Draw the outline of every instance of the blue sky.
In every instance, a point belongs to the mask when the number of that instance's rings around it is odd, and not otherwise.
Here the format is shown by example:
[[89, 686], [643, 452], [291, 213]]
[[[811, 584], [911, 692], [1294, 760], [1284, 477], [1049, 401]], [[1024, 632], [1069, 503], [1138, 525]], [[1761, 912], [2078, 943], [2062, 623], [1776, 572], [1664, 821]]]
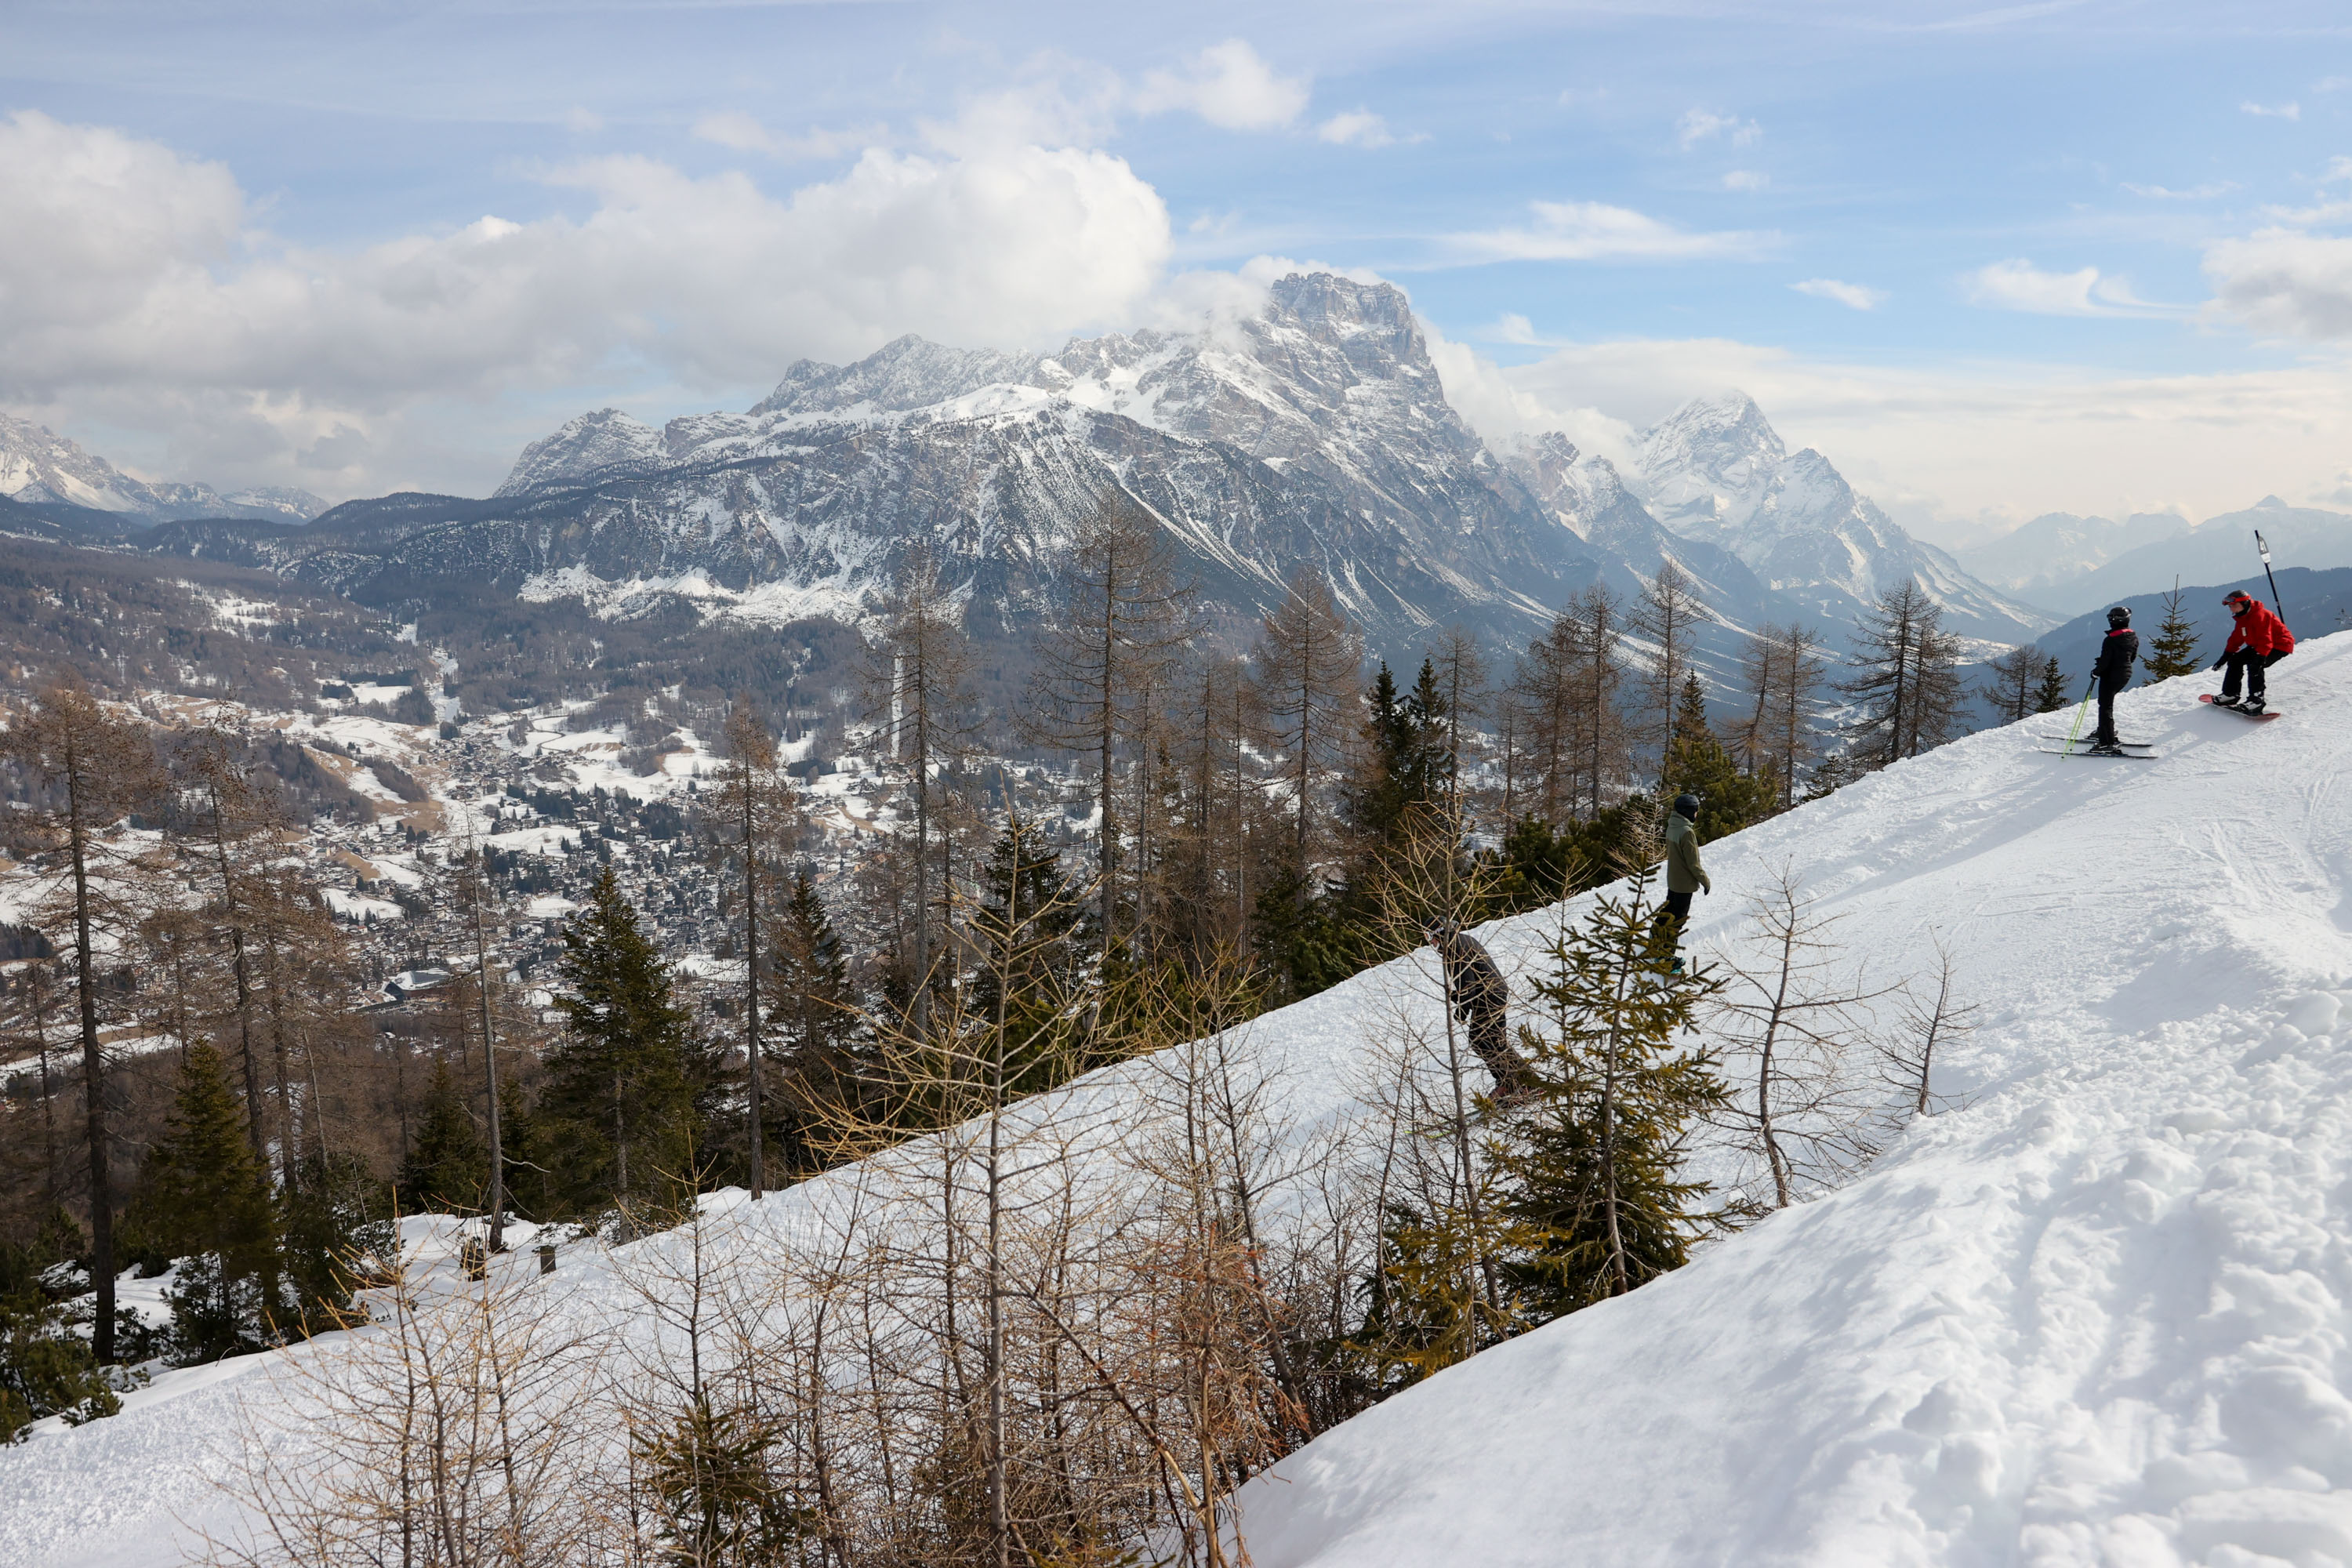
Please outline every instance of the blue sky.
[[0, 258], [0, 401], [157, 476], [297, 483], [335, 496], [406, 486], [481, 492], [525, 439], [580, 408], [614, 401], [646, 417], [750, 402], [797, 355], [850, 358], [906, 330], [961, 342], [1049, 343], [1064, 333], [1179, 321], [1265, 256], [1368, 269], [1401, 283], [1446, 345], [1448, 384], [1482, 429], [1558, 424], [1601, 449], [1685, 395], [1735, 381], [1916, 526], [1948, 534], [2053, 509], [2219, 510], [2264, 493], [2351, 504], [2352, 16], [2341, 5], [47, 5], [17, 0], [0, 14], [0, 218], [47, 237]]

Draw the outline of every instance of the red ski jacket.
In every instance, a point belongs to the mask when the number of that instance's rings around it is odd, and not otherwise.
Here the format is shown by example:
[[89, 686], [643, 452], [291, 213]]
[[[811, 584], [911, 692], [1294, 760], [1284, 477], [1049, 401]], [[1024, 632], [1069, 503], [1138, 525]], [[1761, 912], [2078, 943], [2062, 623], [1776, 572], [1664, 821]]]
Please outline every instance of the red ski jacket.
[[2259, 600], [2251, 600], [2245, 614], [2235, 617], [2235, 625], [2225, 647], [2225, 655], [2245, 648], [2261, 655], [2285, 654], [2294, 650], [2294, 637], [2282, 620]]

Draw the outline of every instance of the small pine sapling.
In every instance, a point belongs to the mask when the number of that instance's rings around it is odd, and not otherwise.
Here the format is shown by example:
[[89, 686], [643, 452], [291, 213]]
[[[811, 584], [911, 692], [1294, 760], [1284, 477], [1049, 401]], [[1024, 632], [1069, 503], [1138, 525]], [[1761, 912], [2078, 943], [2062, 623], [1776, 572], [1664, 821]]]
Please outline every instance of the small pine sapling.
[[1534, 984], [1545, 1015], [1544, 1027], [1522, 1027], [1522, 1047], [1534, 1062], [1540, 1087], [1534, 1107], [1514, 1121], [1496, 1161], [1508, 1174], [1505, 1209], [1520, 1229], [1509, 1268], [1522, 1312], [1538, 1322], [1627, 1291], [1685, 1261], [1690, 1242], [1720, 1220], [1702, 1206], [1712, 1188], [1683, 1172], [1692, 1138], [1728, 1100], [1716, 1059], [1692, 1035], [1697, 1009], [1721, 984], [1704, 971], [1674, 971], [1674, 938], [1657, 928], [1637, 884], [1630, 896], [1600, 898], [1582, 924], [1562, 924], [1549, 945], [1549, 973]]
[[2197, 638], [2195, 626], [2183, 608], [2184, 593], [2177, 577], [2174, 590], [2163, 596], [2164, 617], [2143, 661], [2150, 679], [2162, 679], [2196, 672], [2201, 666], [2196, 655]]
[[2051, 657], [2045, 663], [2034, 697], [2034, 711], [2041, 713], [2058, 711], [2071, 705], [2072, 696], [2056, 658]]

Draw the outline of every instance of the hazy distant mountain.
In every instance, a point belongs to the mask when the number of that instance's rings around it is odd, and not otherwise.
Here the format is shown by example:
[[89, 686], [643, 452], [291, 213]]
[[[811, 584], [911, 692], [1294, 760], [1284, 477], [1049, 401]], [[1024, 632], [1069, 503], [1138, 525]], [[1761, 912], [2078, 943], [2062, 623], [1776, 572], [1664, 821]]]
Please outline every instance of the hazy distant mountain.
[[2002, 642], [2023, 641], [2058, 618], [2006, 595], [1971, 575], [1949, 553], [1910, 536], [1870, 500], [1858, 495], [1826, 458], [1810, 448], [1790, 455], [1753, 399], [1736, 391], [1692, 400], [1640, 437], [1639, 475], [1652, 510], [1668, 528], [1689, 538], [1724, 547], [1754, 570], [1767, 587], [1801, 603], [1815, 619], [1850, 624], [1874, 598], [1909, 577], [1944, 606], [1948, 626], [1965, 636]]
[[2072, 605], [2082, 609], [2170, 588], [2176, 577], [2185, 584], [2233, 583], [2261, 573], [2254, 535], [2258, 529], [2271, 545], [2275, 565], [2323, 570], [2352, 565], [2352, 515], [2320, 509], [2294, 508], [2270, 495], [2249, 509], [2213, 517], [2179, 534], [2131, 549], [2083, 577], [2071, 591]]
[[27, 505], [52, 502], [156, 521], [188, 518], [233, 517], [303, 521], [327, 510], [326, 501], [304, 490], [269, 487], [221, 492], [205, 484], [152, 484], [125, 476], [106, 460], [41, 426], [0, 413], [0, 496]]
[[2029, 602], [2060, 610], [2081, 607], [2080, 584], [2092, 572], [2128, 550], [2173, 537], [2190, 529], [2189, 520], [2175, 513], [2136, 513], [2122, 521], [2053, 512], [2039, 515], [2005, 536], [1954, 552], [1962, 565], [1984, 581]]

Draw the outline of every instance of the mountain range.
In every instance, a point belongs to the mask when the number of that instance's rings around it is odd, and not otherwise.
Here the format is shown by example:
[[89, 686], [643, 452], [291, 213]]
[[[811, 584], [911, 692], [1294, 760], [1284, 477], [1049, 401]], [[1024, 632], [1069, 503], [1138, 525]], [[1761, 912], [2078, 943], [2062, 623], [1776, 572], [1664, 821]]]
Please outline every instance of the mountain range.
[[[752, 408], [678, 417], [657, 429], [611, 407], [583, 414], [525, 448], [504, 484], [486, 500], [405, 493], [343, 503], [301, 527], [295, 513], [161, 521], [139, 547], [252, 564], [377, 603], [430, 595], [436, 580], [490, 584], [526, 600], [575, 598], [608, 618], [676, 611], [775, 623], [857, 619], [919, 543], [938, 552], [970, 594], [976, 632], [1018, 645], [1052, 605], [1079, 524], [1115, 489], [1150, 509], [1216, 628], [1242, 642], [1300, 564], [1318, 566], [1378, 653], [1412, 661], [1434, 628], [1463, 622], [1502, 644], [1523, 645], [1574, 592], [1598, 582], [1630, 598], [1671, 559], [1689, 575], [1713, 619], [1700, 637], [1702, 665], [1724, 679], [1754, 625], [1803, 617], [1834, 630], [1905, 576], [1922, 583], [1964, 637], [2003, 644], [2027, 639], [2056, 618], [2001, 594], [1896, 525], [1813, 450], [1789, 453], [1755, 403], [1736, 392], [1694, 401], [1643, 437], [1632, 472], [1549, 433], [1489, 445], [1454, 409], [1406, 297], [1393, 287], [1317, 272], [1283, 278], [1257, 312], [1181, 333], [1150, 330], [1073, 341], [1053, 354], [951, 347], [906, 336], [848, 366], [797, 362]], [[44, 476], [75, 472], [54, 458], [32, 481], [88, 506], [102, 496], [161, 505], [99, 460], [72, 490]]]
[[23, 506], [58, 505], [121, 515], [134, 524], [197, 518], [236, 518], [306, 521], [329, 510], [327, 501], [305, 490], [273, 487], [250, 488], [224, 493], [203, 483], [148, 483], [125, 475], [107, 460], [37, 425], [0, 413], [0, 496]]

